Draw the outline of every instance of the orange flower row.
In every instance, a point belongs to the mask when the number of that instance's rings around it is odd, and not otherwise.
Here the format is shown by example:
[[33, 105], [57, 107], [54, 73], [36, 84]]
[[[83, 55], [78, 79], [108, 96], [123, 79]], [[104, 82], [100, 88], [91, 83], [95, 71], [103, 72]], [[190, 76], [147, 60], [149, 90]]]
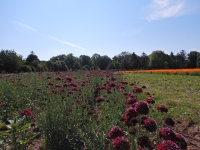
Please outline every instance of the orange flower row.
[[197, 68], [193, 69], [164, 69], [150, 70], [125, 70], [121, 72], [126, 72], [126, 73], [130, 72], [134, 72], [149, 73], [189, 73], [196, 72], [200, 73], [200, 68]]

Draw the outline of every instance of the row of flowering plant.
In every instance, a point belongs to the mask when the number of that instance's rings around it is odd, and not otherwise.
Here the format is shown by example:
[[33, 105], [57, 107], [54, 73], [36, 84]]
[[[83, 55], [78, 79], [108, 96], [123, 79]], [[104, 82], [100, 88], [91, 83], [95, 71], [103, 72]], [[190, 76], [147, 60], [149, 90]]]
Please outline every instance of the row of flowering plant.
[[129, 78], [125, 78], [124, 74], [108, 71], [80, 71], [76, 72], [48, 72], [8, 75], [4, 74], [0, 80], [0, 86], [0, 109], [3, 111], [0, 114], [2, 125], [1, 124], [0, 138], [2, 145], [6, 148], [9, 144], [18, 150], [20, 145], [23, 149], [30, 149], [29, 145], [35, 141], [38, 134], [41, 141], [44, 137], [44, 146], [48, 149], [112, 149], [120, 150], [139, 149], [156, 149], [160, 150], [165, 149], [169, 150], [173, 149], [187, 149], [187, 144], [183, 136], [174, 131], [175, 121], [171, 118], [167, 116], [168, 108], [163, 104], [160, 105], [148, 91], [145, 86], [141, 86], [138, 81], [133, 81]]

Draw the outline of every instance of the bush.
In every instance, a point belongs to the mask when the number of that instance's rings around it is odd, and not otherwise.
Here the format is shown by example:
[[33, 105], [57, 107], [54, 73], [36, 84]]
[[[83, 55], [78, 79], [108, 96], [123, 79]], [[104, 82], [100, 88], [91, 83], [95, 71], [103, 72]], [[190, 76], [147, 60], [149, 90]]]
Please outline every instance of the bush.
[[18, 71], [21, 72], [31, 72], [32, 70], [31, 66], [27, 65], [24, 65], [20, 66], [20, 67]]

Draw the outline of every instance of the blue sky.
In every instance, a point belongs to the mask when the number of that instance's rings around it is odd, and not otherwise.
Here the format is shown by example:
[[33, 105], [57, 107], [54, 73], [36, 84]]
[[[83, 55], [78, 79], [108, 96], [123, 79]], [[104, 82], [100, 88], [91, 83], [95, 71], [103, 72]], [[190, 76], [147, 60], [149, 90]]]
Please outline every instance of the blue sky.
[[76, 56], [85, 55], [91, 56], [95, 53], [112, 57], [119, 54], [124, 51], [133, 52], [140, 56], [144, 52], [149, 55], [153, 50], [161, 50], [168, 54], [172, 51], [176, 54], [183, 49], [187, 52], [194, 51], [200, 51], [200, 0], [118, 0], [34, 0], [30, 1], [24, 0], [0, 0], [0, 50], [5, 49], [12, 49], [26, 58], [33, 50], [40, 60], [48, 60], [53, 56], [72, 53]]

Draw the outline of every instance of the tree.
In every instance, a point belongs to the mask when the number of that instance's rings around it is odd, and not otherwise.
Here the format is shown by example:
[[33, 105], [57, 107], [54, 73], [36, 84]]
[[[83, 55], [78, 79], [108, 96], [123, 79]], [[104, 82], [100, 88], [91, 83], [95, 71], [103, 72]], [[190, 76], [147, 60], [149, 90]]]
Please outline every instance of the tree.
[[200, 52], [194, 51], [190, 51], [192, 52], [188, 53], [188, 68], [196, 68], [197, 66], [197, 57], [199, 53]]
[[158, 69], [169, 68], [169, 60], [167, 56], [163, 51], [159, 50], [155, 51], [153, 51], [151, 55], [149, 57], [149, 67], [152, 69]]
[[129, 64], [130, 62], [130, 69], [139, 69], [141, 65], [140, 63], [140, 59], [138, 55], [137, 55], [133, 52], [131, 56], [130, 60]]
[[141, 56], [140, 57], [140, 66], [141, 64], [140, 68], [143, 69], [147, 69], [148, 68], [149, 58], [146, 53], [143, 52]]
[[197, 61], [196, 62], [197, 68], [200, 68], [200, 52], [197, 57]]
[[104, 55], [105, 56], [101, 56], [100, 59], [100, 66], [99, 66], [101, 70], [105, 70], [110, 62], [112, 61], [108, 56]]
[[90, 57], [86, 55], [80, 55], [79, 58], [80, 63], [82, 67], [86, 65], [90, 67], [92, 66], [92, 61]]
[[23, 59], [21, 55], [19, 55], [13, 50], [2, 50], [0, 53], [0, 69], [1, 71], [4, 70], [7, 72], [17, 72], [20, 67], [23, 63]]
[[26, 64], [31, 65], [32, 65], [33, 60], [34, 61], [38, 61], [39, 62], [40, 61], [37, 55], [32, 51], [31, 52], [26, 59]]
[[93, 62], [94, 66], [94, 69], [99, 69], [100, 67], [101, 56], [99, 54], [95, 53], [96, 54], [93, 54], [91, 58]]

